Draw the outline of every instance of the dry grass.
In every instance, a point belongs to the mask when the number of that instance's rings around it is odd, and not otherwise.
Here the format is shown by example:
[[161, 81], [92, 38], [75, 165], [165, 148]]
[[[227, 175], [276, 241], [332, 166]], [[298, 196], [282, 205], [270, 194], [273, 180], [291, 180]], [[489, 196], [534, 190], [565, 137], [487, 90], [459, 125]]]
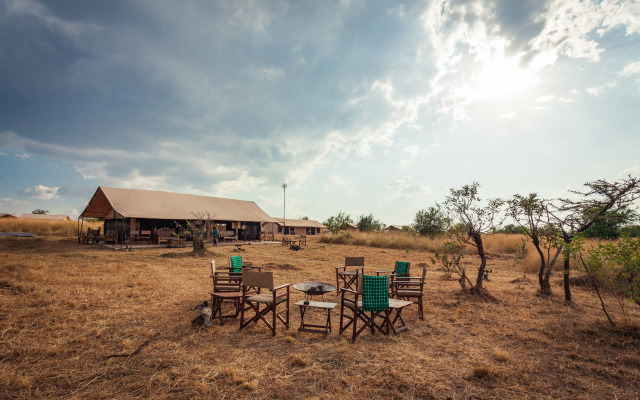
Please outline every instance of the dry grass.
[[[0, 232], [26, 232], [34, 234], [47, 236], [52, 235], [67, 237], [78, 237], [78, 221], [55, 221], [33, 220], [18, 219], [0, 219]], [[102, 228], [103, 222], [85, 221], [83, 225], [82, 230], [86, 233], [87, 228], [95, 229]]]
[[[441, 279], [441, 272], [429, 272], [425, 321], [417, 320], [416, 306], [405, 310], [409, 331], [393, 336], [362, 334], [354, 344], [338, 333], [339, 310], [333, 311], [333, 333], [326, 336], [297, 332], [298, 309], [292, 309], [292, 328], [279, 330], [275, 339], [261, 323], [239, 333], [237, 323], [200, 329], [190, 326], [195, 315], [189, 308], [206, 299], [211, 286], [208, 260], [213, 256], [219, 265], [225, 264], [234, 247], [219, 247], [207, 258], [192, 257], [188, 249], [135, 249], [131, 252], [112, 250], [96, 245], [83, 245], [63, 236], [44, 238], [0, 238], [0, 398], [136, 398], [365, 399], [570, 398], [593, 399], [608, 398], [631, 399], [639, 397], [640, 363], [640, 331], [635, 327], [610, 328], [604, 320], [597, 301], [586, 288], [573, 288], [574, 304], [563, 303], [559, 273], [552, 278], [554, 296], [538, 297], [535, 276], [523, 277], [522, 267], [509, 257], [491, 257], [488, 265], [494, 271], [486, 285], [494, 300], [484, 299], [461, 293], [457, 282]], [[275, 273], [277, 282], [334, 281], [334, 269], [346, 255], [366, 257], [367, 271], [390, 268], [395, 260], [425, 262], [433, 256], [429, 251], [328, 244], [310, 240], [309, 247], [297, 252], [279, 245], [249, 245], [242, 257]], [[133, 357], [105, 358], [109, 355], [132, 352], [159, 331], [159, 335]], [[630, 309], [631, 321], [640, 321], [640, 309]], [[478, 262], [471, 256], [463, 260], [471, 266]], [[293, 302], [303, 297], [292, 289]]]

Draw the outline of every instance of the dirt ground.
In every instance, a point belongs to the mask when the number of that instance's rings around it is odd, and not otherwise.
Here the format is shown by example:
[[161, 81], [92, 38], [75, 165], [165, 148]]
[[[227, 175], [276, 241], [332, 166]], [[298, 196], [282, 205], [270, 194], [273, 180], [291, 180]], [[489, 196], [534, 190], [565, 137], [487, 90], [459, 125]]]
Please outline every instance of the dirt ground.
[[[462, 292], [457, 281], [443, 279], [443, 273], [430, 265], [433, 254], [426, 252], [324, 244], [314, 241], [298, 252], [279, 245], [246, 245], [243, 259], [274, 273], [277, 284], [316, 281], [335, 283], [335, 267], [342, 264], [345, 256], [365, 256], [367, 273], [391, 268], [396, 260], [429, 263], [424, 321], [417, 319], [417, 306], [410, 306], [404, 314], [410, 330], [393, 335], [362, 333], [353, 344], [347, 334], [338, 335], [339, 307], [333, 311], [333, 334], [298, 333], [299, 313], [293, 303], [304, 296], [292, 289], [291, 326], [287, 331], [281, 324], [274, 338], [262, 322], [239, 332], [238, 322], [198, 329], [190, 324], [196, 314], [189, 308], [209, 298], [211, 257], [220, 265], [227, 265], [234, 246], [211, 248], [207, 257], [193, 257], [189, 249], [150, 248], [127, 251], [109, 249], [96, 245], [81, 245], [71, 238], [0, 238], [0, 398], [100, 398], [333, 399], [637, 399], [640, 395], [640, 310], [628, 305], [628, 321], [612, 328], [602, 314], [597, 298], [585, 287], [573, 287], [574, 302], [565, 304], [558, 271], [554, 276], [553, 296], [538, 296], [536, 276], [525, 273], [513, 258], [493, 256], [489, 261], [490, 281], [485, 284], [493, 299], [483, 299]], [[464, 260], [470, 272], [476, 271], [477, 259], [468, 255]], [[131, 357], [107, 357], [139, 350]], [[338, 301], [335, 293], [325, 299]]]

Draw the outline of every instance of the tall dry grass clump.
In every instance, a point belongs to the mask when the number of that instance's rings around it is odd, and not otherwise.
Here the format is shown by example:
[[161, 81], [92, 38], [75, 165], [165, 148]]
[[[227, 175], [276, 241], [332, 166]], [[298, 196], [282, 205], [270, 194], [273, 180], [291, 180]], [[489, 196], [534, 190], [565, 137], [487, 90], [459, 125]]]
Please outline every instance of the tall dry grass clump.
[[[433, 238], [426, 236], [422, 236], [407, 232], [370, 232], [348, 231], [342, 231], [334, 235], [321, 235], [320, 241], [326, 243], [351, 245], [368, 246], [380, 248], [411, 250], [425, 250], [433, 252], [442, 252], [444, 242], [450, 240], [445, 236], [437, 236]], [[487, 235], [484, 240], [485, 246], [485, 250], [491, 253], [502, 254], [513, 254], [517, 253], [521, 245], [524, 235], [504, 234], [497, 234], [493, 235]], [[468, 255], [476, 254], [476, 249], [469, 245], [464, 249], [464, 253]]]
[[[35, 220], [27, 220], [18, 218], [16, 219], [6, 219], [0, 220], [0, 232], [24, 232], [31, 233], [35, 235], [56, 235], [69, 237], [78, 235], [78, 225], [77, 221], [57, 221]], [[85, 233], [87, 228], [95, 229], [102, 228], [104, 222], [98, 221], [85, 221], [82, 228]]]

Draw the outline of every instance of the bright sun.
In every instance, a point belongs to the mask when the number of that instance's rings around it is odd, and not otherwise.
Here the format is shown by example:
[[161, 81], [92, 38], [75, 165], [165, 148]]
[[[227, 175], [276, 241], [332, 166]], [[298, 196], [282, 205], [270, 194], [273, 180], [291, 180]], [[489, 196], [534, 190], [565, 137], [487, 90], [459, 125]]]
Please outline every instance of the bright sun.
[[480, 96], [484, 98], [498, 96], [506, 96], [522, 90], [536, 83], [536, 79], [532, 74], [526, 70], [520, 67], [517, 58], [506, 58], [501, 56], [484, 61], [482, 69], [474, 78], [478, 88]]

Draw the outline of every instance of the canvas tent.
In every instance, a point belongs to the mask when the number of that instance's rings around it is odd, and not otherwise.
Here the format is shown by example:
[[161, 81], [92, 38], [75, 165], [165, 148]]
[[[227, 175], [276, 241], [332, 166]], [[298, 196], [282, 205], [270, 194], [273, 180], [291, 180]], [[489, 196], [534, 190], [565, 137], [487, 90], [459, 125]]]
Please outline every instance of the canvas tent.
[[127, 234], [133, 230], [150, 230], [163, 227], [175, 227], [174, 221], [179, 223], [201, 217], [213, 219], [219, 225], [220, 230], [232, 230], [241, 237], [246, 233], [246, 239], [251, 240], [258, 239], [260, 235], [260, 223], [272, 220], [254, 201], [248, 201], [161, 191], [99, 187], [80, 216], [80, 218], [99, 218], [105, 220], [105, 229], [116, 229]]
[[314, 235], [319, 234], [328, 227], [315, 220], [307, 220], [285, 219], [272, 218], [270, 222], [263, 222], [262, 227], [263, 231], [267, 233], [282, 234], [284, 229], [286, 230], [285, 234], [299, 234]]
[[71, 221], [70, 217], [66, 215], [43, 214], [42, 214], [23, 213], [25, 214], [21, 214], [18, 218], [32, 220], [37, 220], [58, 221]]

